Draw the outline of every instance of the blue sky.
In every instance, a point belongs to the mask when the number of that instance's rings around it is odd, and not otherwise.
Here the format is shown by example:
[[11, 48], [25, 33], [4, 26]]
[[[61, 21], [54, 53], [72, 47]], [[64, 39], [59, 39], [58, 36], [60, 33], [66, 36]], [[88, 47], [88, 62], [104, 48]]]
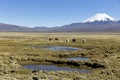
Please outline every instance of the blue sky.
[[80, 22], [86, 19], [87, 18], [92, 16], [96, 14], [97, 13], [106, 13], [116, 19], [120, 19], [120, 0], [0, 0], [0, 21], [1, 23], [5, 23], [19, 25], [31, 27], [38, 26], [46, 26], [50, 27], [55, 26], [59, 26], [76, 22]]

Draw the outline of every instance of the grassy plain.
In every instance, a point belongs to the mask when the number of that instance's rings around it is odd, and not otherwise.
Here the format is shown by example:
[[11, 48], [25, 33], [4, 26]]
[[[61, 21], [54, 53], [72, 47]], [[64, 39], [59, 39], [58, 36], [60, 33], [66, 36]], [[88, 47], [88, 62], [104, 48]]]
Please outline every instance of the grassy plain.
[[[120, 58], [120, 33], [48, 33], [22, 32], [0, 32], [0, 72], [0, 78], [3, 80], [120, 80], [120, 62], [119, 64]], [[79, 67], [83, 66], [86, 68], [91, 68], [92, 72], [92, 73], [87, 74], [75, 72], [59, 71], [49, 71], [51, 72], [45, 71], [35, 71], [24, 69], [22, 68], [21, 64], [25, 64], [27, 63], [42, 63], [49, 64], [47, 63], [54, 64], [61, 64], [61, 65], [65, 64], [68, 66], [73, 65], [71, 66]], [[72, 47], [81, 48], [84, 50], [68, 51], [54, 51], [48, 50], [41, 48], [35, 48], [36, 44], [38, 46], [67, 46]], [[66, 57], [71, 57], [73, 56], [80, 56], [89, 57], [92, 59], [88, 61], [70, 61], [66, 60]], [[70, 42], [66, 44], [66, 38], [70, 38]], [[76, 39], [76, 43], [71, 41], [73, 38]], [[86, 43], [83, 43], [83, 39], [87, 39]], [[57, 37], [60, 41], [53, 40]], [[49, 37], [54, 39], [51, 41], [49, 41]]]

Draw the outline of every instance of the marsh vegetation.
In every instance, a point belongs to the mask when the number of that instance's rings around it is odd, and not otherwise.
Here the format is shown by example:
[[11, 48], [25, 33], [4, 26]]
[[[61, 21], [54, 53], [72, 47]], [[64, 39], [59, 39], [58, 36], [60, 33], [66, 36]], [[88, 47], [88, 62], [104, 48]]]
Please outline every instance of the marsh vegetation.
[[[107, 80], [120, 80], [120, 62], [119, 64], [120, 58], [120, 34], [118, 33], [36, 33], [22, 32], [1, 32], [0, 35], [0, 79], [5, 80], [37, 80], [41, 79], [46, 80], [102, 80], [100, 79]], [[25, 65], [43, 65], [52, 65], [52, 67], [54, 67], [58, 68], [58, 65], [62, 67], [63, 68], [63, 66], [74, 68], [76, 70], [70, 72], [63, 69], [58, 70], [50, 70], [38, 69], [40, 70], [34, 69], [27, 69], [22, 66]], [[87, 58], [89, 60], [75, 60], [73, 59], [69, 60], [69, 58], [75, 58], [81, 57], [83, 58]], [[78, 70], [82, 70], [81, 69], [85, 70], [89, 70], [92, 72], [85, 74], [87, 73], [82, 73]], [[47, 49], [52, 45], [52, 49], [56, 49], [56, 45], [58, 48], [55, 50]], [[73, 48], [76, 50], [70, 50], [67, 48]], [[86, 39], [86, 42], [83, 43], [83, 39]], [[69, 42], [66, 42], [66, 39], [69, 39]], [[49, 41], [50, 38], [55, 38], [50, 40]], [[73, 39], [75, 39], [74, 43]], [[64, 47], [65, 49], [62, 48]], [[57, 49], [59, 48], [60, 50]]]

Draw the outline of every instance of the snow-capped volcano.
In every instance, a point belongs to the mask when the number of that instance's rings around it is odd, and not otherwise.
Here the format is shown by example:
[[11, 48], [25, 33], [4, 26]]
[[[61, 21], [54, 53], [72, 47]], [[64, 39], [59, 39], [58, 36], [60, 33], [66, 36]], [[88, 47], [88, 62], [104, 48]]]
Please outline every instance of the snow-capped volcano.
[[99, 13], [89, 18], [82, 22], [84, 23], [89, 22], [102, 21], [114, 21], [116, 20], [105, 13]]

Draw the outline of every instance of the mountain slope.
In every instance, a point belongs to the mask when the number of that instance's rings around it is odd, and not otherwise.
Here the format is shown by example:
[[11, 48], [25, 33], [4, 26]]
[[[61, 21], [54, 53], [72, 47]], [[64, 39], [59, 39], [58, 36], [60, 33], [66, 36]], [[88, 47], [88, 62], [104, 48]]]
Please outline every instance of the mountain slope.
[[21, 26], [8, 24], [0, 23], [0, 31], [32, 31], [47, 32], [95, 32], [93, 31], [97, 32], [102, 31], [107, 32], [105, 31], [112, 32], [110, 31], [117, 32], [115, 31], [119, 32], [120, 30], [120, 21], [118, 21], [114, 19], [108, 15], [104, 13], [102, 13], [104, 14], [100, 13], [98, 14], [97, 14], [87, 19], [82, 22], [69, 24], [70, 25], [66, 25], [59, 27], [51, 27], [53, 28], [47, 27], [43, 27], [45, 26], [40, 27], [36, 27], [32, 28]]
[[113, 32], [118, 31], [120, 31], [120, 21], [117, 21], [108, 15], [104, 13], [102, 14], [103, 13], [99, 13], [89, 18], [82, 22], [78, 23], [73, 23], [69, 25], [65, 25], [56, 29], [51, 30], [54, 31], [59, 32], [57, 31], [62, 32], [84, 32], [99, 31], [105, 31], [103, 32], [108, 31], [115, 31]]
[[32, 30], [30, 28], [22, 26], [15, 25], [9, 24], [0, 23], [0, 31], [27, 31]]

